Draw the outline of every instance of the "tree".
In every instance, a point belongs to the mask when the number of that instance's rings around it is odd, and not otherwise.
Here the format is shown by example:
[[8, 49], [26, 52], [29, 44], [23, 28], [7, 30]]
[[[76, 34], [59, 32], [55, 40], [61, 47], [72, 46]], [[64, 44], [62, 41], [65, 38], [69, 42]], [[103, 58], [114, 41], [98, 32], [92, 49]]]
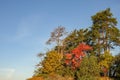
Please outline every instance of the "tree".
[[[115, 26], [117, 26], [117, 22], [116, 18], [114, 18], [108, 7], [108, 9], [101, 11], [92, 16], [92, 26], [89, 28], [85, 29], [73, 30], [66, 38], [65, 36], [66, 32], [64, 27], [60, 26], [59, 26], [52, 32], [50, 37], [46, 43], [50, 45], [53, 41], [54, 42], [57, 44], [54, 48], [53, 50], [47, 52], [46, 55], [41, 54], [37, 55], [45, 59], [43, 59], [37, 66], [38, 66], [36, 71], [35, 72], [34, 78], [38, 79], [35, 77], [38, 76], [47, 77], [44, 79], [49, 80], [54, 79], [56, 80], [61, 79], [59, 80], [63, 79], [63, 77], [67, 76], [71, 78], [72, 76], [72, 80], [75, 78], [75, 80], [97, 80], [96, 76], [97, 77], [99, 76], [100, 70], [107, 76], [107, 74], [108, 72], [112, 74], [114, 76], [120, 78], [120, 57], [119, 55], [115, 57], [115, 61], [114, 59], [113, 61], [114, 57], [110, 54], [110, 50], [116, 47], [116, 46], [120, 46], [120, 30]], [[93, 57], [92, 53], [96, 53]], [[65, 80], [69, 78], [64, 78]], [[64, 54], [64, 58], [63, 56]], [[111, 65], [112, 63], [112, 67]]]
[[104, 54], [101, 54], [100, 59], [99, 65], [101, 69], [104, 74], [104, 76], [109, 76], [106, 74], [108, 74], [110, 67], [114, 58], [110, 53], [109, 51], [105, 51]]
[[59, 74], [61, 71], [63, 67], [61, 60], [62, 60], [62, 55], [58, 53], [55, 51], [49, 51], [46, 55], [46, 56], [42, 62], [43, 63], [40, 63], [42, 67], [37, 66], [40, 68], [37, 69], [37, 73], [38, 72], [36, 76], [38, 76], [42, 74], [47, 74], [54, 73]]
[[115, 80], [120, 80], [120, 53], [117, 55], [116, 55], [113, 61], [112, 65], [110, 69], [111, 69], [110, 72], [111, 70], [110, 74], [112, 74], [110, 76], [115, 78]]
[[72, 67], [72, 69], [75, 69], [79, 67], [83, 57], [85, 56], [85, 53], [83, 51], [91, 50], [92, 48], [88, 45], [84, 44], [86, 43], [82, 43], [80, 44], [75, 48], [70, 52], [72, 53], [69, 53], [65, 54], [66, 61], [65, 59], [66, 66], [67, 65], [68, 65]]
[[61, 53], [60, 48], [62, 45], [63, 47], [63, 38], [62, 40], [63, 36], [68, 32], [65, 31], [65, 27], [59, 26], [52, 32], [51, 31], [51, 36], [46, 43], [49, 44], [53, 43], [51, 42], [56, 42], [57, 46], [57, 52], [60, 53]]
[[93, 24], [91, 28], [91, 33], [90, 37], [91, 35], [91, 40], [90, 45], [93, 45], [93, 49], [96, 50], [93, 52], [97, 53], [98, 56], [100, 56], [100, 52], [101, 53], [108, 50], [110, 51], [111, 48], [114, 48], [114, 46], [118, 46], [120, 43], [120, 32], [118, 28], [116, 27], [117, 23], [117, 22], [116, 18], [114, 18], [112, 13], [110, 12], [110, 8], [107, 9], [97, 13], [96, 14], [92, 16], [92, 20]]
[[120, 78], [120, 52], [115, 58], [115, 63], [114, 61], [115, 68], [115, 72], [114, 73], [119, 80]]
[[88, 30], [89, 29], [84, 29], [76, 30], [77, 29], [74, 30], [66, 37], [64, 41], [66, 42], [64, 43], [66, 48], [64, 49], [68, 52], [72, 50], [77, 47], [80, 43], [86, 42], [87, 36], [86, 38]]
[[77, 70], [76, 74], [77, 80], [97, 80], [97, 77], [99, 77], [99, 74], [100, 70], [97, 62], [97, 57], [93, 56], [88, 56], [90, 57], [87, 56], [85, 57], [84, 57], [78, 69]]

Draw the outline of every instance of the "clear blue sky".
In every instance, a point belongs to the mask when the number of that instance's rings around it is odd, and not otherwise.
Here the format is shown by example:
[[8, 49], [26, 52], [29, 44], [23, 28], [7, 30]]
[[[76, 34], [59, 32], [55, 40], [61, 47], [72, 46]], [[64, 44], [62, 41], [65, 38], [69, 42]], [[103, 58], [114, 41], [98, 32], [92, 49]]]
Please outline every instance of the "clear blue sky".
[[[24, 80], [27, 78], [32, 76], [35, 68], [35, 66], [39, 61], [40, 60], [36, 55], [40, 52], [44, 52], [50, 46], [45, 45], [46, 40], [48, 39], [51, 31], [56, 27], [60, 25], [65, 26], [68, 32], [76, 28], [78, 29], [81, 28], [86, 28], [90, 26], [91, 26], [91, 16], [95, 14], [97, 12], [103, 10], [107, 8], [111, 8], [111, 10], [115, 18], [116, 16], [118, 23], [119, 30], [120, 28], [120, 0], [0, 0], [0, 80]], [[119, 51], [118, 48], [116, 52]]]

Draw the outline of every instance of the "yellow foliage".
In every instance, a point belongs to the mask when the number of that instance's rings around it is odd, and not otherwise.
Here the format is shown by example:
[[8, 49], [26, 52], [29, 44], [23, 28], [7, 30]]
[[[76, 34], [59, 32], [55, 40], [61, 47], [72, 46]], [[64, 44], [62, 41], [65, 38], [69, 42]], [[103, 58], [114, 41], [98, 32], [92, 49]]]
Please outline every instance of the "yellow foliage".
[[61, 60], [62, 58], [62, 54], [60, 54], [55, 51], [52, 51], [48, 52], [43, 62], [42, 63], [43, 68], [42, 66], [42, 72], [45, 73], [49, 74], [47, 73], [53, 73], [59, 71], [57, 70], [61, 70], [62, 66]]
[[64, 77], [57, 74], [52, 73], [50, 74], [49, 74], [47, 78], [43, 78], [46, 80], [74, 80], [72, 77], [68, 76], [64, 76]]
[[67, 76], [63, 77], [59, 75], [55, 74], [51, 73], [53, 74], [48, 74], [50, 75], [46, 78], [38, 77], [33, 77], [26, 80], [75, 80], [71, 77]]
[[108, 69], [109, 69], [110, 66], [112, 62], [114, 57], [111, 55], [109, 51], [105, 51], [103, 55], [101, 55], [100, 59], [101, 57], [101, 62], [100, 60], [99, 64], [100, 67], [104, 67]]
[[26, 80], [45, 80], [41, 77], [33, 77], [28, 79]]
[[113, 80], [108, 77], [101, 77], [100, 80]]

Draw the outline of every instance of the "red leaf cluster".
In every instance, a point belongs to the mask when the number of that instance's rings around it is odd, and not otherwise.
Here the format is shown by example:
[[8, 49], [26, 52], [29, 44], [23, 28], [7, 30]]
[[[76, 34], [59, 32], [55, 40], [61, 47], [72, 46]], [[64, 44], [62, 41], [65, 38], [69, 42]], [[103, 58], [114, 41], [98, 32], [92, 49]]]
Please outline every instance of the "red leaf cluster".
[[72, 69], [77, 69], [75, 68], [79, 67], [83, 57], [85, 56], [85, 53], [83, 51], [91, 50], [92, 48], [90, 46], [83, 43], [80, 44], [75, 48], [70, 52], [72, 53], [69, 53], [65, 54], [66, 61], [65, 59], [66, 66], [67, 65], [68, 65], [72, 67]]

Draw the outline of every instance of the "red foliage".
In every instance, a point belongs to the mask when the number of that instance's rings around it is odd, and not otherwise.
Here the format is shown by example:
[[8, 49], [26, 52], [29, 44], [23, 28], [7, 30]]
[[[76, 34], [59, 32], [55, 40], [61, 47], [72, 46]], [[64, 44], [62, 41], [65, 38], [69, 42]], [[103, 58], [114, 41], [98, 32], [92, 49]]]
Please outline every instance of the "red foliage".
[[70, 65], [73, 69], [77, 69], [75, 68], [79, 67], [83, 57], [85, 56], [85, 53], [83, 51], [91, 50], [92, 48], [90, 46], [83, 43], [80, 44], [75, 48], [71, 51], [73, 53], [67, 53], [65, 56], [66, 60], [65, 61], [66, 65]]
[[66, 65], [70, 65], [70, 62], [72, 62], [68, 59], [65, 60]]
[[72, 58], [72, 54], [67, 53], [66, 55], [65, 53], [66, 59], [71, 59]]

